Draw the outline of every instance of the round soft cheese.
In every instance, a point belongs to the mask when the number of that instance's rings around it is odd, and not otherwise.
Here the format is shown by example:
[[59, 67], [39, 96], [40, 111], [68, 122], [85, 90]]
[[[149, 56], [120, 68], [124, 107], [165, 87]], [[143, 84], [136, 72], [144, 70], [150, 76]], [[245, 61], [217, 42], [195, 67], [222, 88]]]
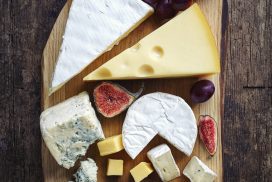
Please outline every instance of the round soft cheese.
[[143, 96], [136, 101], [132, 105], [128, 110], [123, 126], [122, 132], [123, 140], [123, 144], [126, 151], [131, 158], [134, 159], [154, 137], [158, 134], [165, 139], [171, 144], [175, 146], [179, 150], [189, 156], [193, 150], [197, 135], [197, 130], [196, 119], [193, 112], [188, 104], [181, 98], [177, 96], [169, 94], [157, 92]]

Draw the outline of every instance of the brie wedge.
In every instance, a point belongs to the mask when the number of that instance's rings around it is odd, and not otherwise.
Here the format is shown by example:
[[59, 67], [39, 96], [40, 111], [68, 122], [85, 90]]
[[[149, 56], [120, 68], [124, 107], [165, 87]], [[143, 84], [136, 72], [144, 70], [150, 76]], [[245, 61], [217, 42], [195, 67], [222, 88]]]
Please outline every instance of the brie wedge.
[[133, 160], [152, 139], [158, 134], [178, 149], [183, 152], [188, 156], [192, 153], [197, 135], [197, 130], [196, 119], [193, 112], [190, 107], [182, 98], [169, 94], [157, 92], [158, 93], [154, 93], [148, 94], [136, 100], [128, 110], [123, 126], [122, 134], [123, 138], [123, 144], [126, 151]]
[[165, 144], [162, 144], [150, 150], [147, 154], [147, 155], [149, 159], [152, 163], [156, 171], [160, 177], [163, 182], [167, 182], [172, 180], [180, 176], [180, 171], [177, 165], [176, 164], [171, 152], [170, 148]]
[[103, 139], [105, 138], [102, 130], [101, 125], [97, 118], [94, 110], [89, 100], [89, 96], [87, 92], [84, 92], [80, 94], [69, 99], [42, 112], [40, 119], [40, 126], [42, 135], [46, 145], [57, 162], [60, 165], [68, 169], [73, 166], [77, 159], [85, 154], [89, 146], [97, 140]]
[[202, 162], [198, 157], [194, 156], [186, 166], [183, 172], [184, 175], [189, 178], [191, 182], [213, 182], [215, 179], [217, 175]]
[[125, 37], [142, 22], [153, 13], [153, 9], [141, 0], [73, 0], [70, 10], [64, 34], [63, 39], [52, 82], [52, 91], [56, 90], [63, 84], [77, 74], [89, 64], [102, 54], [110, 49], [122, 39]]
[[97, 172], [98, 168], [94, 160], [89, 158], [85, 161], [81, 161], [81, 165], [78, 170], [74, 175], [75, 179], [75, 182], [97, 182]]

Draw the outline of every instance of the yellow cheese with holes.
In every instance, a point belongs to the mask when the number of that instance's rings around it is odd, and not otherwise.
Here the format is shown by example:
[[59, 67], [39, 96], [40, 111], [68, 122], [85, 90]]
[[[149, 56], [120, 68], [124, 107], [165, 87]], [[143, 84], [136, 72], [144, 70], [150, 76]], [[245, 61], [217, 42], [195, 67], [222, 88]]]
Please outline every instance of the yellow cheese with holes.
[[139, 182], [146, 178], [149, 175], [155, 170], [153, 169], [151, 164], [150, 163], [142, 162], [140, 163], [132, 169], [131, 168], [130, 172], [133, 177], [135, 182]]
[[107, 174], [107, 176], [122, 176], [123, 174], [123, 165], [124, 161], [122, 160], [112, 159], [108, 159]]
[[111, 154], [116, 153], [124, 149], [124, 147], [122, 141], [122, 135], [118, 135], [114, 136], [107, 138], [104, 140], [97, 143], [98, 148], [101, 156], [103, 156]]
[[145, 37], [132, 47], [127, 49], [98, 68], [84, 78], [84, 80], [106, 80], [154, 78], [171, 77], [195, 76], [220, 73], [220, 60], [215, 40], [205, 17], [196, 3], [189, 8], [150, 34]]

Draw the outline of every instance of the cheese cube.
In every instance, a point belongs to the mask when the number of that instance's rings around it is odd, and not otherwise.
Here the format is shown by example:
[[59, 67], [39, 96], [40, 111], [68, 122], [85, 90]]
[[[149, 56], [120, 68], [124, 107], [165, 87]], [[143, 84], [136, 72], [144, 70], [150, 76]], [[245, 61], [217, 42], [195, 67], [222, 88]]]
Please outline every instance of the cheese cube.
[[137, 166], [130, 170], [130, 172], [133, 177], [135, 181], [135, 182], [139, 182], [141, 181], [149, 175], [154, 171], [151, 164], [150, 163], [142, 162], [137, 165]]
[[109, 159], [108, 158], [107, 174], [107, 176], [122, 176], [123, 174], [123, 162], [124, 164], [123, 160]]
[[215, 179], [217, 175], [210, 169], [199, 159], [195, 156], [190, 160], [190, 161], [185, 168], [183, 172], [184, 175], [189, 178], [191, 182], [213, 182]]
[[124, 147], [122, 141], [122, 135], [117, 135], [115, 136], [114, 136], [107, 138], [104, 140], [97, 143], [98, 148], [100, 153], [100, 156], [103, 156], [111, 154], [116, 153], [124, 149]]

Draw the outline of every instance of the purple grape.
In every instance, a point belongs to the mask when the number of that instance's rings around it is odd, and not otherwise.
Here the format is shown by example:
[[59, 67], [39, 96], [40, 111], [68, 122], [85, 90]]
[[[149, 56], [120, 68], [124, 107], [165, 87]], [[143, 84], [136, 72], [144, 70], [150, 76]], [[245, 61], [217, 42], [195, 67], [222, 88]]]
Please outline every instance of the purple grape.
[[211, 81], [207, 80], [201, 80], [197, 82], [192, 86], [190, 93], [191, 97], [191, 98], [194, 103], [201, 103], [206, 101], [210, 99], [214, 93], [215, 91], [215, 87], [213, 83]]
[[160, 0], [142, 0], [151, 6], [155, 9], [156, 9], [157, 5]]
[[178, 11], [182, 11], [186, 9], [192, 4], [192, 0], [172, 0], [172, 6], [174, 10], [178, 12]]
[[176, 13], [172, 6], [172, 0], [162, 0], [158, 3], [156, 11], [157, 16], [161, 19], [169, 19], [175, 16], [176, 14]]

